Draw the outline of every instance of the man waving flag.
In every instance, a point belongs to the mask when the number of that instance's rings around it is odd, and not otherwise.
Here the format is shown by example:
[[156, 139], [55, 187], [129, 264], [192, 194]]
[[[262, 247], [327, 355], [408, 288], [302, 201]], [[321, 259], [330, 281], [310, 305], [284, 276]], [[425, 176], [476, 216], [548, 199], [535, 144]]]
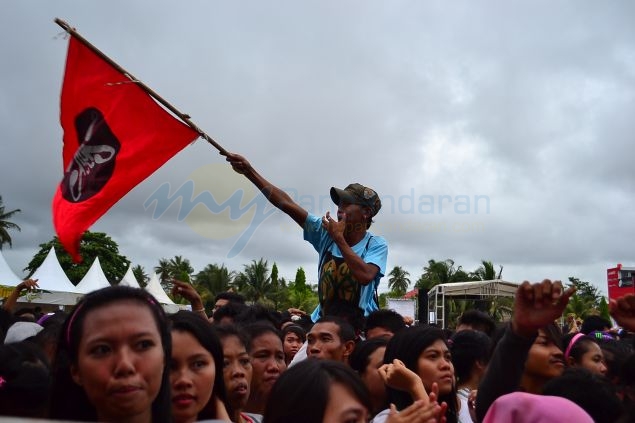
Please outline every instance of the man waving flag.
[[53, 198], [53, 218], [55, 229], [62, 244], [76, 262], [81, 261], [79, 246], [83, 233], [129, 191], [159, 168], [173, 156], [202, 134], [174, 117], [158, 104], [139, 83], [103, 55], [99, 55], [71, 32], [61, 96], [61, 123], [64, 133], [63, 157], [64, 175]]

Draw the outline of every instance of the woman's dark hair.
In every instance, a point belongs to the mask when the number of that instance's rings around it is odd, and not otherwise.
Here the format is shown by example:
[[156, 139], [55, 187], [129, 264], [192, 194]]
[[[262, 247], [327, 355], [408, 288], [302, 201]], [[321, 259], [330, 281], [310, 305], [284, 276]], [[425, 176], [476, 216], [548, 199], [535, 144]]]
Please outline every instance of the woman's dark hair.
[[480, 331], [491, 337], [493, 333], [496, 328], [496, 323], [492, 317], [488, 314], [482, 311], [474, 309], [472, 309], [464, 312], [460, 317], [457, 325], [468, 325], [474, 330]]
[[[212, 325], [212, 330], [217, 336], [221, 342], [225, 339], [231, 337], [237, 338], [240, 343], [244, 346], [246, 351], [248, 351], [249, 338], [243, 330], [239, 329], [237, 325], [231, 324], [222, 324], [220, 325]], [[231, 417], [235, 412], [230, 403], [226, 400], [225, 404], [227, 411]], [[222, 362], [224, 364], [224, 357]]]
[[60, 335], [57, 352], [53, 365], [53, 381], [50, 400], [49, 418], [74, 421], [97, 421], [97, 415], [96, 408], [90, 402], [83, 388], [75, 383], [71, 377], [70, 366], [77, 363], [79, 346], [83, 333], [83, 325], [86, 315], [93, 310], [121, 301], [133, 301], [148, 308], [151, 312], [160, 335], [164, 357], [164, 365], [162, 371], [162, 381], [160, 390], [152, 405], [152, 422], [171, 422], [171, 389], [168, 366], [171, 355], [171, 336], [165, 314], [162, 307], [152, 295], [143, 289], [118, 285], [97, 290], [85, 295], [77, 304], [64, 322]]
[[[388, 364], [393, 362], [394, 359], [399, 359], [404, 363], [406, 367], [416, 373], [418, 373], [418, 361], [422, 352], [436, 341], [441, 339], [447, 346], [447, 340], [444, 331], [438, 328], [427, 326], [415, 326], [404, 329], [393, 336], [388, 343], [384, 358], [384, 363]], [[456, 386], [453, 386], [452, 391], [446, 395], [440, 395], [438, 399], [438, 403], [446, 402], [448, 406], [446, 413], [446, 418], [448, 423], [456, 423], [458, 418], [458, 404]], [[412, 397], [406, 392], [387, 387], [388, 401], [395, 404], [398, 410], [402, 410], [413, 403]]]
[[366, 333], [371, 329], [379, 327], [387, 329], [394, 334], [406, 327], [402, 315], [391, 309], [382, 309], [371, 312], [367, 317], [365, 323], [365, 329]]
[[43, 351], [35, 344], [30, 341], [22, 341], [22, 342], [0, 345], [0, 416], [35, 417], [43, 418], [48, 403], [50, 379], [48, 360]]
[[627, 359], [633, 354], [633, 347], [624, 340], [616, 341], [618, 340], [607, 340], [601, 339], [597, 341], [603, 353], [607, 370], [606, 377], [614, 383], [618, 384], [621, 383], [622, 375], [622, 368]]
[[227, 292], [222, 292], [216, 295], [214, 302], [215, 303], [219, 300], [223, 299], [234, 303], [245, 304], [245, 299], [243, 295], [234, 292], [226, 291]]
[[383, 337], [379, 337], [368, 340], [362, 341], [357, 344], [356, 345], [349, 358], [349, 366], [360, 375], [363, 375], [369, 362], [369, 358], [379, 347], [386, 347], [388, 343], [388, 339]]
[[247, 348], [247, 352], [251, 354], [253, 347], [253, 340], [265, 334], [271, 333], [278, 337], [282, 344], [282, 337], [281, 332], [268, 321], [261, 321], [249, 324], [242, 327], [248, 338]]
[[591, 372], [584, 368], [576, 367], [566, 369], [561, 376], [556, 377], [548, 381], [544, 386], [542, 394], [562, 397], [570, 400], [575, 403], [587, 412], [593, 419], [594, 423], [611, 423], [616, 422], [622, 413], [623, 409], [622, 403], [619, 399], [614, 385], [609, 382], [605, 377]]
[[223, 324], [222, 319], [227, 318], [233, 322], [235, 321], [236, 317], [249, 307], [242, 303], [230, 302], [215, 310], [212, 316], [214, 324]]
[[454, 334], [449, 343], [457, 383], [461, 384], [470, 377], [474, 365], [479, 362], [485, 365], [489, 362], [491, 345], [491, 339], [484, 332], [473, 330], [464, 330]]
[[231, 324], [224, 324], [220, 325], [213, 325], [212, 329], [222, 343], [222, 339], [233, 336], [238, 338], [240, 342], [244, 345], [246, 350], [248, 346], [249, 342], [249, 338], [243, 330], [239, 329], [237, 325]]
[[603, 317], [596, 315], [588, 315], [583, 321], [580, 331], [585, 334], [588, 334], [593, 331], [603, 331], [611, 328], [611, 322]]
[[49, 362], [53, 361], [57, 349], [57, 345], [64, 321], [69, 314], [59, 311], [40, 319], [42, 322], [43, 329], [34, 336], [32, 340], [35, 343], [46, 353], [49, 358]]
[[284, 339], [288, 333], [293, 333], [298, 336], [298, 337], [303, 344], [306, 340], [306, 333], [304, 329], [300, 326], [295, 324], [290, 324], [292, 325], [287, 325], [282, 331], [282, 338], [284, 342]]
[[562, 332], [560, 328], [557, 324], [553, 323], [550, 323], [541, 329], [544, 332], [547, 339], [552, 342], [564, 353], [563, 342], [562, 340], [563, 336]]
[[234, 317], [234, 323], [244, 326], [261, 321], [269, 321], [274, 327], [279, 328], [282, 320], [281, 313], [273, 309], [258, 303], [245, 307], [237, 316]]
[[348, 388], [357, 399], [370, 411], [372, 407], [369, 392], [357, 374], [348, 366], [339, 362], [328, 360], [307, 359], [298, 363], [282, 373], [272, 389], [263, 418], [263, 423], [286, 423], [291, 422], [322, 423], [329, 399], [329, 391], [333, 383], [340, 383]]
[[598, 344], [598, 342], [593, 338], [587, 335], [580, 333], [574, 334], [568, 334], [563, 337], [562, 345], [564, 346], [563, 352], [568, 353], [565, 357], [565, 361], [569, 356], [573, 359], [575, 363], [580, 363], [582, 356], [588, 352], [592, 344]]
[[204, 320], [199, 316], [189, 311], [182, 310], [168, 317], [172, 325], [171, 331], [185, 332], [191, 334], [198, 342], [198, 343], [210, 353], [214, 360], [215, 374], [214, 384], [212, 396], [205, 407], [198, 415], [198, 420], [211, 419], [215, 419], [217, 414], [215, 397], [225, 402], [225, 390], [223, 374], [223, 350], [219, 339], [213, 331], [208, 321]]

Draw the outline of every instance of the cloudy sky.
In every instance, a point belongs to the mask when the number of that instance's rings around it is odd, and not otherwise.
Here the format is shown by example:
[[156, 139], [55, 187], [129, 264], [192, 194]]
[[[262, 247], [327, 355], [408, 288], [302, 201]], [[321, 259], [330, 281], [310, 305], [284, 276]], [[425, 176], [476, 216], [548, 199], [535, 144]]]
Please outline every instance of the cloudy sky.
[[[7, 209], [22, 209], [14, 220], [23, 230], [13, 233], [13, 248], [1, 252], [18, 275], [43, 243], [54, 237], [50, 203], [62, 175], [62, 130], [59, 123], [59, 97], [68, 42], [52, 19], [61, 17], [113, 59], [176, 106], [228, 150], [243, 154], [272, 182], [294, 194], [308, 210], [319, 215], [335, 209], [328, 199], [328, 188], [358, 181], [377, 190], [385, 203], [372, 229], [389, 242], [388, 269], [402, 265], [416, 281], [428, 259], [450, 259], [472, 271], [485, 259], [504, 266], [503, 278], [514, 281], [578, 277], [606, 290], [606, 269], [620, 263], [634, 266], [635, 179], [633, 169], [635, 122], [635, 5], [632, 1], [293, 1], [86, 1], [4, 1], [0, 18], [0, 135], [0, 191]], [[199, 139], [132, 191], [90, 229], [108, 233], [119, 245], [121, 253], [150, 272], [160, 259], [182, 255], [199, 271], [208, 263], [223, 263], [235, 271], [260, 256], [278, 264], [281, 275], [291, 280], [300, 265], [314, 283], [318, 256], [289, 217], [250, 205], [255, 195], [252, 186], [230, 169], [212, 146]], [[163, 199], [156, 193], [168, 188], [171, 193], [190, 183], [197, 193], [209, 191], [220, 204], [239, 192], [244, 208], [232, 219], [228, 211], [212, 212], [202, 203], [183, 212], [186, 202]]]

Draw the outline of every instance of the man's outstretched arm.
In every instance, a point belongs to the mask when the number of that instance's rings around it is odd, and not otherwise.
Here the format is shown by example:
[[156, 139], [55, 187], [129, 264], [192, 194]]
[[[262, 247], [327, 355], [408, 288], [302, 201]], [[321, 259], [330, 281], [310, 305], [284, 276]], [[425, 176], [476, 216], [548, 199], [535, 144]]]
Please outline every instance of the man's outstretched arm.
[[303, 227], [309, 213], [298, 204], [294, 202], [290, 196], [285, 192], [272, 184], [259, 174], [243, 156], [232, 153], [226, 153], [226, 159], [236, 172], [245, 176], [255, 185], [274, 206], [288, 215], [299, 225]]

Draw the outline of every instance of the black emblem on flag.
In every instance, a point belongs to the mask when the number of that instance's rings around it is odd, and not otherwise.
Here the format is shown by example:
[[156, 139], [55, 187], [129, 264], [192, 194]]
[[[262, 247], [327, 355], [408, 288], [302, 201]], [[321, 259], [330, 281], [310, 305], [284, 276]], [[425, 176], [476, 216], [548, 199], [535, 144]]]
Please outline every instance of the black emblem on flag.
[[84, 201], [96, 195], [106, 184], [114, 172], [116, 156], [120, 149], [120, 143], [107, 124], [102, 113], [97, 108], [87, 108], [75, 117], [75, 125], [80, 145], [65, 171], [61, 186], [62, 196], [68, 201], [75, 203]]

